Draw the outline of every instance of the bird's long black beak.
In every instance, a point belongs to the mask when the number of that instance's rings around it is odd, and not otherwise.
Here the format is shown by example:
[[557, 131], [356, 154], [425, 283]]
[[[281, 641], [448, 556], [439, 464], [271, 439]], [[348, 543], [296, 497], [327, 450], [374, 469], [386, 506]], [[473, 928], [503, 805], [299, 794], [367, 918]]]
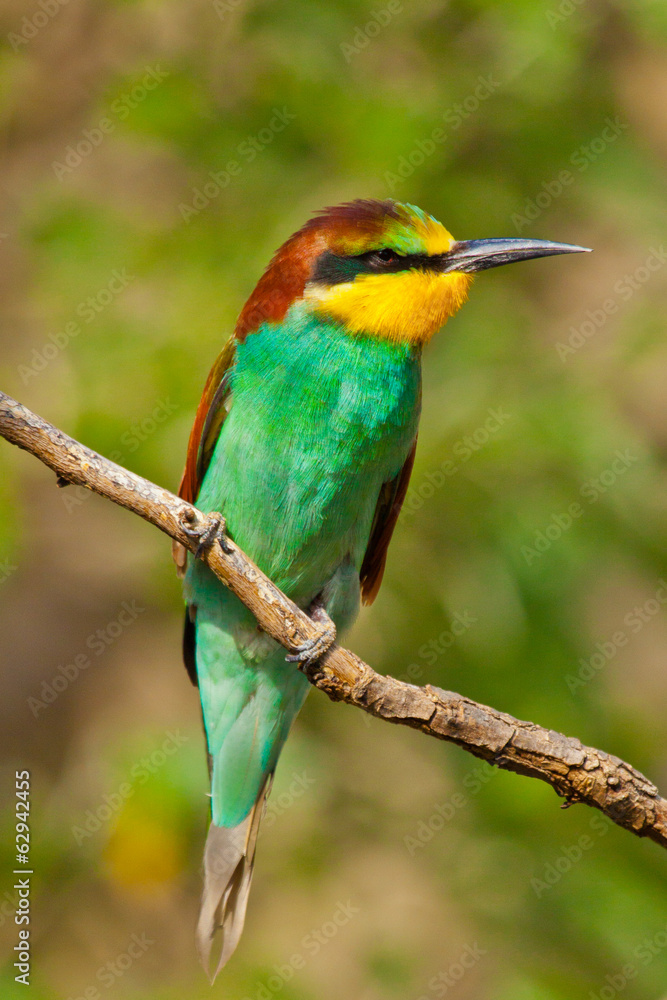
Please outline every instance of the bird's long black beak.
[[590, 248], [542, 240], [492, 238], [455, 242], [448, 253], [443, 254], [441, 258], [441, 268], [443, 272], [458, 271], [470, 273], [492, 268], [514, 262], [540, 257], [567, 253], [590, 252]]

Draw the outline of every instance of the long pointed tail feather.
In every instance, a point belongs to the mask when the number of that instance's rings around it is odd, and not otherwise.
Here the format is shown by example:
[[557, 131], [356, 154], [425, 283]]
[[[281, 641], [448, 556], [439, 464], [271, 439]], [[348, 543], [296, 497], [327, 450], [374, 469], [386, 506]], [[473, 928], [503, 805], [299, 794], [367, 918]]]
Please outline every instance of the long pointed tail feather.
[[[204, 855], [204, 886], [196, 935], [197, 946], [200, 960], [212, 984], [235, 950], [243, 929], [252, 874], [259, 826], [272, 781], [271, 773], [262, 788], [254, 806], [247, 817], [235, 827], [221, 827], [211, 823], [207, 837]], [[220, 932], [219, 955], [215, 971], [211, 973], [211, 958], [217, 932]]]
[[204, 886], [196, 937], [200, 958], [209, 977], [213, 979], [233, 954], [243, 930], [259, 825], [275, 766], [293, 721], [311, 685], [293, 665], [285, 662], [284, 650], [268, 637], [260, 635], [252, 615], [209, 574], [202, 573], [193, 583], [191, 604], [197, 606], [194, 628], [188, 630], [190, 665], [196, 669], [209, 754], [212, 818], [204, 854]]

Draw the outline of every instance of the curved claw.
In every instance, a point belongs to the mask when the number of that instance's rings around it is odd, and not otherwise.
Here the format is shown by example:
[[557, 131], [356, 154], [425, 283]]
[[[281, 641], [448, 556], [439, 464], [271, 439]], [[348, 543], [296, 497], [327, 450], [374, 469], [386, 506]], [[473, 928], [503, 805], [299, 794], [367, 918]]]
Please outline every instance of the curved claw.
[[198, 544], [194, 554], [195, 559], [199, 559], [203, 552], [212, 546], [218, 540], [222, 549], [227, 554], [230, 550], [226, 537], [226, 523], [224, 518], [219, 512], [213, 512], [206, 515], [204, 522], [196, 526], [192, 526], [182, 519], [181, 526], [187, 535], [192, 538], [198, 540]]
[[286, 656], [286, 662], [297, 663], [304, 665], [312, 665], [324, 656], [336, 641], [336, 625], [321, 606], [317, 606], [311, 613], [311, 617], [316, 623], [323, 625], [320, 634], [294, 647], [292, 652]]

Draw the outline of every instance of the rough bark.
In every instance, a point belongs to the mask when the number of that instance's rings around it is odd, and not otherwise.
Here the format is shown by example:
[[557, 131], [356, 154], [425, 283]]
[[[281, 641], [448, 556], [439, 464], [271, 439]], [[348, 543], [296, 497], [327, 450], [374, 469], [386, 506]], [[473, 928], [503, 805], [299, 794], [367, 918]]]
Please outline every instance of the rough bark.
[[[379, 674], [350, 651], [335, 644], [316, 666], [304, 668], [309, 680], [332, 699], [346, 702], [388, 722], [410, 726], [430, 735], [453, 743], [496, 766], [547, 782], [568, 803], [580, 802], [600, 810], [615, 823], [637, 835], [648, 837], [667, 848], [667, 802], [648, 779], [622, 760], [563, 735], [480, 704], [458, 694], [431, 686], [419, 687]], [[57, 474], [59, 485], [78, 483], [144, 518], [194, 553], [198, 544], [191, 529], [205, 530], [210, 523], [209, 517], [166, 490], [113, 463], [68, 436], [5, 394], [0, 392], [0, 436], [33, 454]], [[252, 612], [263, 629], [288, 650], [320, 635], [320, 627], [282, 593], [232, 541], [225, 537], [223, 545], [214, 543], [199, 555]]]

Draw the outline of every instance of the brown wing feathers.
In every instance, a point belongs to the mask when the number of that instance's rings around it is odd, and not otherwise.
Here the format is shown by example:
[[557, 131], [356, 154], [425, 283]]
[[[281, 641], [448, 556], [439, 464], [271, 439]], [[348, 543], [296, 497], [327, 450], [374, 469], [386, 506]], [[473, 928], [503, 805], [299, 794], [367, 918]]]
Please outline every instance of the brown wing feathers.
[[[185, 468], [177, 494], [187, 502], [195, 504], [203, 477], [211, 457], [221, 427], [227, 413], [226, 403], [229, 392], [229, 371], [233, 362], [236, 344], [235, 336], [232, 336], [225, 345], [210, 371], [198, 408], [189, 440]], [[184, 575], [187, 561], [187, 550], [175, 540], [172, 545], [172, 553], [179, 577]]]
[[417, 442], [416, 438], [400, 472], [394, 479], [384, 484], [379, 495], [369, 541], [360, 572], [362, 602], [367, 605], [371, 604], [377, 595], [382, 581], [387, 555], [388, 548], [407, 490], [414, 462]]

